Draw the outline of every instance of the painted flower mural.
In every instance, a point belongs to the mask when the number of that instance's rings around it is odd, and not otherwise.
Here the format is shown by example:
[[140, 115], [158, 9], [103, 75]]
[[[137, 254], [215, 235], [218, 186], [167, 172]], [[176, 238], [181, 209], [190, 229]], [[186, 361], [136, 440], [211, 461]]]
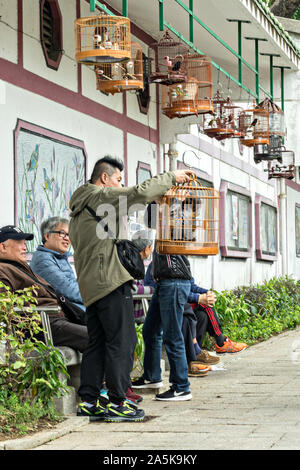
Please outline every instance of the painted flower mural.
[[32, 253], [41, 241], [39, 228], [42, 221], [52, 216], [69, 217], [69, 201], [72, 194], [77, 188], [85, 182], [85, 156], [82, 148], [71, 145], [32, 133], [22, 129], [18, 134], [17, 146], [16, 167], [17, 193], [16, 197], [17, 223], [21, 229], [34, 234], [34, 240], [28, 243], [28, 251]]

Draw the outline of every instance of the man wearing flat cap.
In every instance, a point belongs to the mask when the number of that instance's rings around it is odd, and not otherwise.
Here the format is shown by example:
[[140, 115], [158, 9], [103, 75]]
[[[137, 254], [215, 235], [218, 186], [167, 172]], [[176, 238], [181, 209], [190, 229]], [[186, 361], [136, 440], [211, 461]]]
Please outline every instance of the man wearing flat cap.
[[[54, 289], [49, 283], [39, 276], [34, 273], [26, 261], [26, 240], [33, 240], [33, 234], [29, 233], [25, 233], [19, 228], [13, 225], [9, 225], [0, 228], [0, 281], [9, 287], [12, 292], [36, 285], [38, 286], [37, 301], [37, 307], [60, 307]], [[88, 338], [86, 326], [73, 323], [67, 319], [63, 311], [61, 309], [57, 312], [50, 314], [48, 313], [52, 332], [54, 346], [68, 346], [83, 352], [87, 345]]]

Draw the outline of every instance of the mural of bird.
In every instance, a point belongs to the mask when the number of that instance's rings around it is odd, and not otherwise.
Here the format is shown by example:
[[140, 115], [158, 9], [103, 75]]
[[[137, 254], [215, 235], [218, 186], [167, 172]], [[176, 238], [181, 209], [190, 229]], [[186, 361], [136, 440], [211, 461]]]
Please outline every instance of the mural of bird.
[[52, 178], [50, 179], [47, 174], [47, 170], [44, 168], [43, 167], [44, 181], [44, 188], [48, 191], [52, 191], [52, 186], [54, 179], [55, 178]]
[[27, 169], [28, 171], [32, 171], [37, 167], [39, 156], [39, 150], [40, 144], [36, 144], [35, 149], [32, 153], [29, 161], [27, 164]]

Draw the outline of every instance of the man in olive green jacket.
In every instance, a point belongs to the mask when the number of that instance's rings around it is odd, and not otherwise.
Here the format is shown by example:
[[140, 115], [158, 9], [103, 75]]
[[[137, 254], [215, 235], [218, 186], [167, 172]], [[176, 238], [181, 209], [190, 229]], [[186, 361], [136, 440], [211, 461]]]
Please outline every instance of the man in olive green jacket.
[[[136, 341], [131, 285], [132, 277], [120, 262], [112, 233], [118, 238], [125, 238], [124, 233], [125, 224], [123, 219], [133, 205], [150, 203], [160, 197], [177, 182], [181, 183], [187, 181], [191, 172], [187, 170], [178, 170], [161, 174], [133, 187], [126, 188], [121, 186], [123, 163], [107, 155], [96, 163], [90, 181], [76, 190], [70, 199], [71, 217], [69, 228], [70, 239], [74, 250], [74, 258], [80, 291], [86, 308], [89, 343], [83, 355], [81, 370], [81, 384], [78, 392], [82, 400], [79, 406], [78, 415], [90, 416], [94, 420], [104, 419], [108, 421], [142, 421], [145, 412], [130, 406], [124, 397], [130, 383], [130, 375], [133, 364], [133, 357]], [[110, 403], [99, 402], [99, 391], [105, 375]], [[103, 220], [100, 224], [88, 209], [93, 211]]]

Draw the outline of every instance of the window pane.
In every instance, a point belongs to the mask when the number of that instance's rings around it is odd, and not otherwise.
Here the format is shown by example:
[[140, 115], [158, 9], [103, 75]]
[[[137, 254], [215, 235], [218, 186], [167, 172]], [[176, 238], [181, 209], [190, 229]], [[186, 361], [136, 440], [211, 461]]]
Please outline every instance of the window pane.
[[263, 252], [267, 252], [268, 250], [268, 222], [267, 211], [267, 207], [265, 204], [261, 204], [260, 213], [260, 221], [261, 227], [260, 234], [261, 248]]
[[239, 230], [238, 228], [239, 236], [239, 248], [242, 249], [248, 249], [249, 243], [249, 202], [248, 200], [244, 198], [240, 198], [239, 201]]
[[226, 243], [228, 247], [243, 250], [248, 250], [249, 246], [249, 198], [245, 196], [235, 193], [228, 191], [226, 198]]
[[139, 184], [146, 180], [151, 178], [151, 174], [149, 170], [144, 168], [139, 168], [138, 173], [138, 179], [137, 184]]
[[260, 212], [260, 219], [261, 229], [260, 234], [261, 248], [264, 253], [275, 254], [276, 250], [276, 232], [277, 234], [276, 225], [276, 209], [263, 203], [262, 202]]
[[275, 254], [276, 250], [276, 232], [277, 234], [276, 227], [276, 212], [275, 208], [269, 207], [269, 211], [268, 236], [268, 247], [269, 253]]

